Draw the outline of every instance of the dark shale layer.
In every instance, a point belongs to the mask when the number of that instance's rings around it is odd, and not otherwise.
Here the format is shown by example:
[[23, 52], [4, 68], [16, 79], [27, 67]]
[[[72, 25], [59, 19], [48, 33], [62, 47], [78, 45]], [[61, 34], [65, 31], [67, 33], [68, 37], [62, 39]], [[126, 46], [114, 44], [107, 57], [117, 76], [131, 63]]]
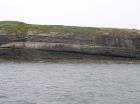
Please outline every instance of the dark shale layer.
[[1, 21], [0, 24], [0, 57], [8, 58], [18, 58], [33, 59], [31, 58], [38, 59], [68, 59], [72, 58], [77, 59], [87, 59], [85, 58], [97, 59], [98, 57], [102, 58], [107, 57], [111, 58], [114, 57], [118, 58], [119, 57], [123, 58], [140, 59], [140, 31], [135, 29], [122, 29], [106, 28], [102, 28], [80, 27], [71, 26], [43, 25], [38, 25], [26, 24], [22, 22], [12, 21]]

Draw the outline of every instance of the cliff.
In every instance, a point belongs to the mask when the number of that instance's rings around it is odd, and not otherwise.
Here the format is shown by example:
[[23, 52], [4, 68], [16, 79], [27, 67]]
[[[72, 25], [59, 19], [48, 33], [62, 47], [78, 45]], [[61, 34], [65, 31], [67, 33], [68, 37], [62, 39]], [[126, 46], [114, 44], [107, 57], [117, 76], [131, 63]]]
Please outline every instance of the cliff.
[[106, 57], [120, 57], [125, 58], [140, 59], [140, 31], [135, 29], [126, 29], [104, 28], [82, 27], [55, 25], [37, 25], [27, 24], [22, 22], [12, 21], [1, 21], [0, 24], [0, 57], [19, 58], [28, 58], [44, 59], [71, 58], [81, 58]]

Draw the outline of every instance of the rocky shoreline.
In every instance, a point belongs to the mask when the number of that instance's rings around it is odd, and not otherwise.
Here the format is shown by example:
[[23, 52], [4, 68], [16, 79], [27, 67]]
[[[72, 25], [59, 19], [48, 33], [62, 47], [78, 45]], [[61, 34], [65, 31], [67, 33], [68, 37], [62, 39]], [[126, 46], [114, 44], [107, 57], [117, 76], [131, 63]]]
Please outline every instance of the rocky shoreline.
[[21, 22], [11, 21], [1, 21], [0, 24], [0, 57], [11, 59], [31, 59], [29, 60], [36, 59], [40, 59], [44, 60], [51, 59], [55, 60], [56, 59], [72, 59], [89, 60], [87, 59], [96, 60], [107, 59], [107, 60], [111, 59], [112, 60], [118, 59], [125, 60], [125, 59], [132, 60], [139, 60], [140, 58], [140, 32], [139, 30], [131, 29], [124, 29], [102, 28], [80, 27], [69, 26], [43, 25], [38, 25], [26, 24]]

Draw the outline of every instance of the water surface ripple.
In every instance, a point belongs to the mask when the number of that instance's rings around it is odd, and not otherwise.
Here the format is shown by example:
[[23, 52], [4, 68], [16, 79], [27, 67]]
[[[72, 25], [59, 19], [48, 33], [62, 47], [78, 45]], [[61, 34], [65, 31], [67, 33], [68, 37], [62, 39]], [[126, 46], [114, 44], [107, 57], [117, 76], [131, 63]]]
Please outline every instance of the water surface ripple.
[[108, 64], [86, 63], [72, 63], [64, 62], [60, 63], [46, 62], [35, 62], [37, 63], [27, 62], [29, 63], [23, 62], [20, 63], [16, 62], [4, 62], [0, 64], [0, 104], [140, 104], [140, 65], [136, 64]]

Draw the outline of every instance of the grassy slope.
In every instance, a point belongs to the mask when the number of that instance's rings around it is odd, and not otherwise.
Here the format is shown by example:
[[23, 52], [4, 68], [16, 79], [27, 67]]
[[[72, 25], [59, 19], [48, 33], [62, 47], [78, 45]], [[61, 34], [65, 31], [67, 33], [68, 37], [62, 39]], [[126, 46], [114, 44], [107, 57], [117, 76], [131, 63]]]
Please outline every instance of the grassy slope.
[[123, 29], [107, 28], [102, 28], [86, 27], [81, 27], [71, 26], [55, 25], [37, 25], [27, 24], [22, 22], [14, 21], [0, 21], [0, 29], [3, 29], [9, 32], [14, 33], [12, 32], [22, 31], [22, 32], [30, 30], [35, 32], [36, 33], [47, 33], [51, 32], [64, 33], [79, 33], [88, 34], [99, 35], [103, 33], [127, 33], [125, 32], [129, 33], [136, 32], [139, 30], [131, 29]]

